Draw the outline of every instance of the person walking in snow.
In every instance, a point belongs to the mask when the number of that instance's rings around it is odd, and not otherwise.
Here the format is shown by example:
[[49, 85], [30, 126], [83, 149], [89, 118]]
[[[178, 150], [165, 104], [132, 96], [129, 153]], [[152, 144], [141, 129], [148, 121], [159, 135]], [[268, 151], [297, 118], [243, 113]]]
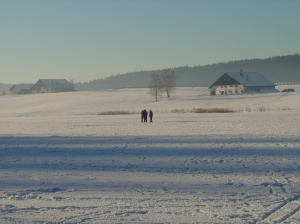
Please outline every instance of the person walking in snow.
[[141, 114], [141, 121], [143, 124], [144, 116], [144, 111], [142, 109]]
[[144, 111], [144, 122], [147, 122], [147, 119], [148, 113], [145, 109]]
[[152, 110], [150, 110], [149, 113], [150, 122], [152, 122], [153, 114]]

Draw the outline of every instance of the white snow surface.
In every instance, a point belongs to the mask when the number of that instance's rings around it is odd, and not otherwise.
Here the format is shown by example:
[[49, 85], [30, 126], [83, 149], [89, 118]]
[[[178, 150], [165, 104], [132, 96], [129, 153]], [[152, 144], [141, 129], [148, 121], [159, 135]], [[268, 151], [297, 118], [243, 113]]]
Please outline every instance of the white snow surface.
[[[155, 102], [148, 89], [126, 89], [98, 91], [9, 96], [0, 96], [0, 223], [300, 223], [300, 86], [294, 86], [277, 86], [278, 91], [287, 88], [294, 88], [296, 92], [284, 92], [230, 96], [208, 96], [209, 88], [177, 88], [170, 98], [164, 96]], [[193, 108], [216, 108], [231, 108], [232, 113], [197, 114], [190, 112]], [[154, 113], [153, 123], [141, 123], [140, 114], [141, 109], [151, 109]], [[96, 115], [99, 112], [116, 110], [131, 111], [130, 115]], [[171, 113], [175, 109], [183, 113]]]

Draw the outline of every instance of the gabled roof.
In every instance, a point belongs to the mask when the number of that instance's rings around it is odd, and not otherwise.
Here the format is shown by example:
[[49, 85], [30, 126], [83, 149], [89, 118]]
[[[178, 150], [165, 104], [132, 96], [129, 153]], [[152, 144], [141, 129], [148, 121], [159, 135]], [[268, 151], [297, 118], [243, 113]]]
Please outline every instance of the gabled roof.
[[33, 85], [31, 84], [15, 84], [17, 85], [13, 85], [10, 89], [11, 90], [15, 87], [17, 87], [21, 90], [30, 90]]
[[[242, 74], [239, 72], [227, 72], [222, 75], [226, 75], [226, 74], [236, 81], [242, 85], [246, 87], [255, 86], [275, 86], [277, 85], [266, 78], [261, 74], [257, 72], [243, 72]], [[208, 88], [210, 88], [217, 82], [215, 82]]]
[[57, 85], [72, 86], [72, 84], [65, 79], [39, 79], [44, 83], [48, 86], [48, 87], [53, 88], [57, 86]]
[[261, 74], [257, 72], [243, 72], [241, 76], [240, 72], [228, 72], [225, 74], [227, 74], [234, 79], [244, 86], [276, 86], [275, 84], [266, 78]]

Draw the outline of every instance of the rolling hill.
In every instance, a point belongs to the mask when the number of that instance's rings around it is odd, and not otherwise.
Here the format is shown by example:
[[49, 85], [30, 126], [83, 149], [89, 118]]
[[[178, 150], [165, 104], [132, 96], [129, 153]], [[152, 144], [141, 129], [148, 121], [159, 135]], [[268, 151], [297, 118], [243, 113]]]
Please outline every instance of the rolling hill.
[[[225, 72], [234, 71], [239, 71], [241, 68], [244, 71], [255, 71], [260, 73], [275, 83], [284, 82], [300, 82], [300, 55], [298, 54], [292, 55], [271, 57], [266, 59], [253, 59], [232, 61], [224, 63], [223, 62], [215, 64], [189, 67], [190, 66], [185, 66], [173, 68], [177, 77], [176, 84], [179, 87], [186, 87], [190, 86], [195, 87], [204, 87], [210, 85]], [[81, 90], [93, 90], [108, 89], [132, 87], [146, 87], [149, 85], [152, 73], [161, 73], [161, 70], [153, 70], [149, 71], [141, 71], [122, 74], [92, 81], [84, 83], [76, 83], [76, 89]]]

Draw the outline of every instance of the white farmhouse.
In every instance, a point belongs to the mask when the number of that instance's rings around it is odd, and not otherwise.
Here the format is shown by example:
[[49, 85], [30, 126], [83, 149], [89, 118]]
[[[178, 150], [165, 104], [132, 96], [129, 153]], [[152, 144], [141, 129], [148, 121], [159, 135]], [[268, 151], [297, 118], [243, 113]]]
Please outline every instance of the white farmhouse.
[[239, 72], [227, 72], [225, 73], [209, 87], [210, 91], [210, 95], [223, 95], [242, 94], [246, 93], [250, 91], [255, 91], [259, 92], [262, 90], [271, 89], [275, 89], [276, 84], [272, 82], [259, 73], [257, 72], [243, 72], [242, 70]]

